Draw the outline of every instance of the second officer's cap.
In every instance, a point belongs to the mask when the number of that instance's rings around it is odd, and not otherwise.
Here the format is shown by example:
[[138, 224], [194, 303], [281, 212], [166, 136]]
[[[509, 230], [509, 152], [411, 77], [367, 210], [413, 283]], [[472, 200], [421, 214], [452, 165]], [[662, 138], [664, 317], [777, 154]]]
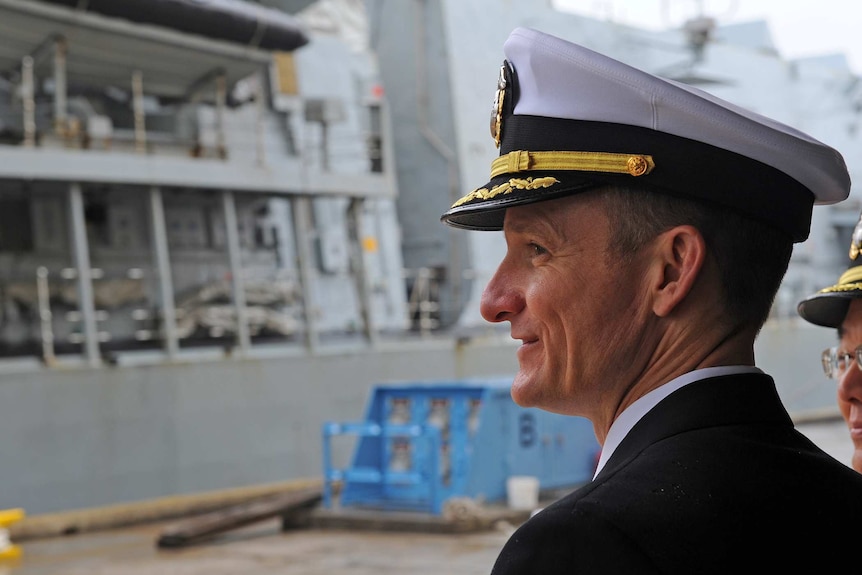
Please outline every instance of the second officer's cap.
[[813, 324], [828, 327], [837, 328], [842, 325], [849, 309], [852, 299], [862, 299], [862, 212], [852, 234], [848, 255], [850, 260], [849, 267], [841, 275], [835, 284], [821, 289], [816, 293], [802, 300], [797, 307], [797, 311], [802, 318]]

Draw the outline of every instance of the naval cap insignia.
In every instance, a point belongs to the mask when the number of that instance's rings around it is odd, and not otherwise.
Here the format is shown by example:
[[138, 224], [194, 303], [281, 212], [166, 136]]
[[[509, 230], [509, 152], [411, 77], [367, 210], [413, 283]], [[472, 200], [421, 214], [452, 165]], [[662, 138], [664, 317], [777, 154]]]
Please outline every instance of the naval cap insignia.
[[849, 252], [849, 256], [851, 260], [855, 260], [862, 251], [862, 213], [860, 213], [860, 218], [855, 227], [852, 234]]
[[504, 104], [506, 87], [507, 87], [506, 72], [507, 63], [505, 61], [501, 66], [495, 95], [493, 103], [490, 124], [490, 131], [495, 143], [496, 147], [500, 147], [502, 131], [502, 125]]

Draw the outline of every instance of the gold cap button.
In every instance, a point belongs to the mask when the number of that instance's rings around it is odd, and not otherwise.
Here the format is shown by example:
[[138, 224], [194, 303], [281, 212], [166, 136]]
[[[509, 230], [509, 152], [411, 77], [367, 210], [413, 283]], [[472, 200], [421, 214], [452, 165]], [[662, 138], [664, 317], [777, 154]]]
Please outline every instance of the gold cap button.
[[630, 156], [627, 161], [627, 169], [630, 175], [635, 176], [640, 176], [648, 172], [649, 165], [646, 159], [642, 156]]

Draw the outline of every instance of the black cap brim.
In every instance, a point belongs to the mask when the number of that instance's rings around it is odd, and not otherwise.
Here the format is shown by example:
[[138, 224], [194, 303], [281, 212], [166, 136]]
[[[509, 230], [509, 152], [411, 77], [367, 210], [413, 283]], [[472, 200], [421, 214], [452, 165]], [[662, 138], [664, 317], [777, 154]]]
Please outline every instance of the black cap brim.
[[[441, 220], [450, 225], [457, 228], [480, 231], [497, 231], [502, 230], [507, 208], [560, 198], [600, 187], [605, 183], [591, 179], [584, 179], [572, 178], [571, 174], [559, 175], [565, 183], [554, 187], [554, 189], [542, 189], [540, 193], [533, 189], [514, 190], [510, 193], [479, 203], [468, 203], [453, 207], [442, 216]], [[551, 177], [560, 182], [552, 173], [543, 173], [532, 176], [533, 181]], [[501, 178], [496, 178], [487, 185], [488, 189], [492, 189], [508, 176]]]
[[807, 321], [813, 324], [825, 327], [838, 328], [843, 322], [852, 300], [862, 298], [862, 291], [815, 295], [799, 303], [797, 309], [800, 316]]
[[862, 266], [854, 262], [841, 276], [835, 285], [822, 289], [815, 294], [801, 301], [797, 307], [798, 314], [807, 321], [813, 324], [826, 327], [838, 328], [843, 323], [852, 300], [862, 298]]

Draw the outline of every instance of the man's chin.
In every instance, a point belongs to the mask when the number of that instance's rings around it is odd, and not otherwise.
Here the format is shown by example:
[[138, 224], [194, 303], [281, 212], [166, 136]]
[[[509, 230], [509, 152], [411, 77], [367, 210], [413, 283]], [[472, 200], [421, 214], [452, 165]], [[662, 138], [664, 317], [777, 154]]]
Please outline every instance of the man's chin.
[[535, 381], [522, 372], [519, 372], [514, 379], [511, 389], [511, 397], [516, 404], [522, 407], [535, 407], [537, 404], [537, 397], [535, 392], [537, 388]]

